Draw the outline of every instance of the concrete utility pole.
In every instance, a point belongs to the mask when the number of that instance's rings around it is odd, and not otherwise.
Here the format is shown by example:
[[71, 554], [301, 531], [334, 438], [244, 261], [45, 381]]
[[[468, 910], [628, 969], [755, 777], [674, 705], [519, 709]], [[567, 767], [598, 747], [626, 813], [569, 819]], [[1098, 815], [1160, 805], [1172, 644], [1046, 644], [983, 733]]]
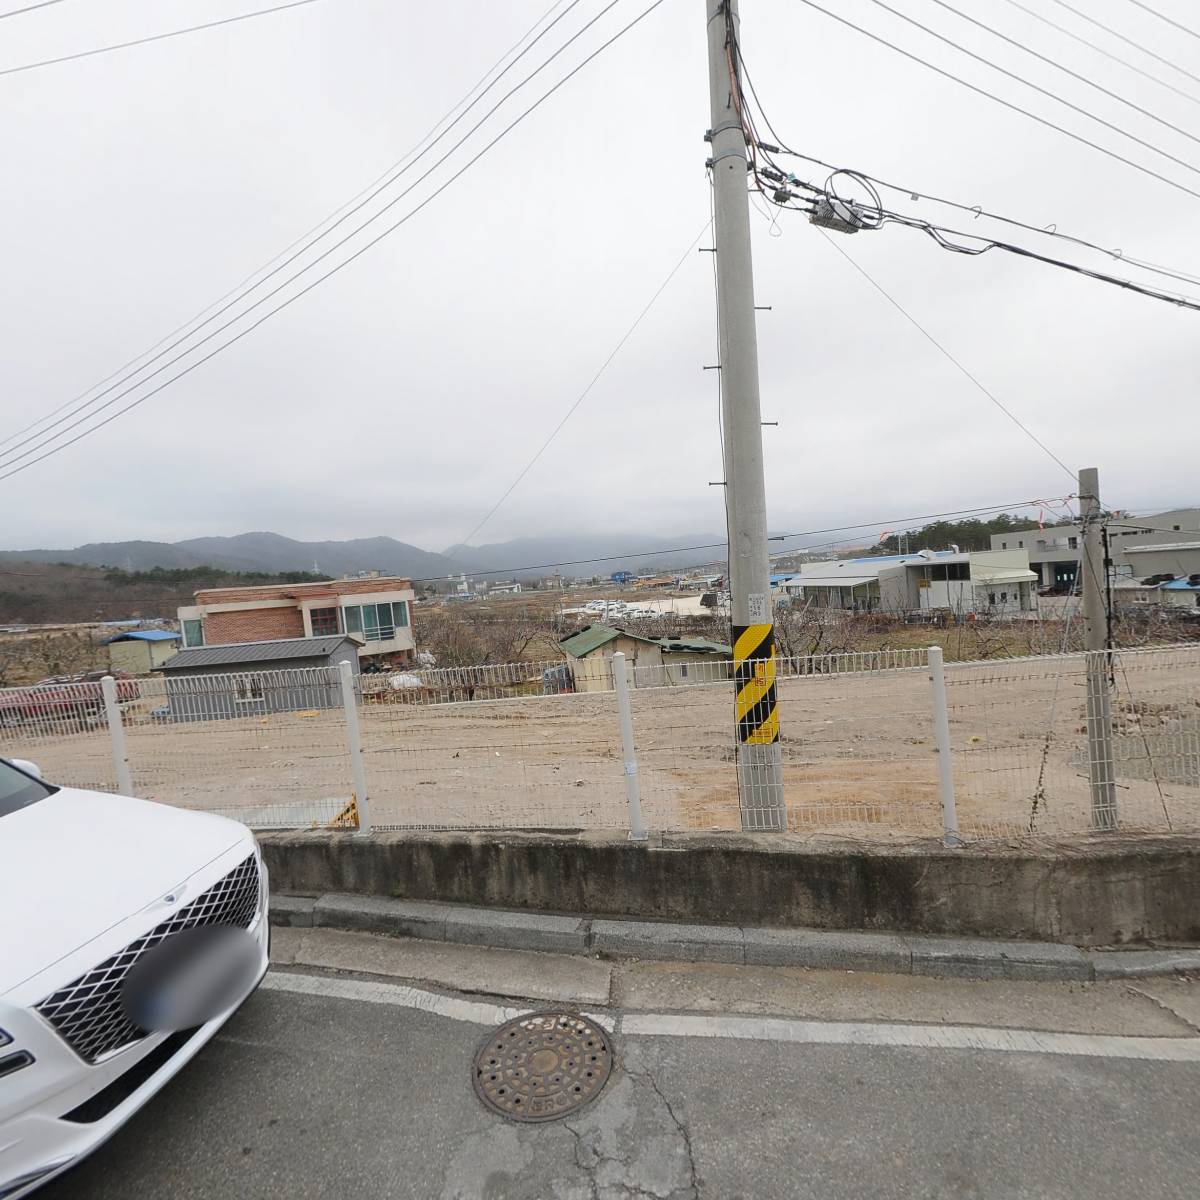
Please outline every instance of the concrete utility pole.
[[1117, 826], [1117, 814], [1109, 664], [1108, 614], [1105, 598], [1109, 565], [1103, 549], [1102, 517], [1097, 468], [1080, 469], [1078, 480], [1082, 535], [1079, 569], [1082, 573], [1082, 587], [1086, 669], [1086, 713], [1091, 801], [1091, 823], [1094, 830], [1114, 830]]
[[747, 148], [738, 106], [735, 42], [739, 27], [738, 0], [706, 0], [711, 109], [710, 162], [713, 182], [724, 446], [738, 746], [739, 803], [743, 830], [785, 830], [787, 823], [781, 765], [775, 672], [776, 667], [770, 582], [747, 176]]

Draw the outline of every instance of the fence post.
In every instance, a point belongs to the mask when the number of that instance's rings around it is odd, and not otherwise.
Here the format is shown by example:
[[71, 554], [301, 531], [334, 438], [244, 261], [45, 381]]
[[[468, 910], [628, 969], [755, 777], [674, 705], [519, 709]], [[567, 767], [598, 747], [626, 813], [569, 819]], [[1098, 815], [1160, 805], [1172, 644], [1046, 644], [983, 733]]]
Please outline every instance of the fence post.
[[355, 688], [355, 676], [351, 663], [344, 661], [338, 665], [346, 725], [346, 732], [359, 820], [359, 833], [369, 833], [371, 829], [370, 808], [362, 750], [359, 718]]
[[118, 697], [116, 681], [111, 675], [105, 675], [100, 682], [115, 768], [117, 793], [122, 795], [133, 796], [133, 789], [131, 771], [126, 748], [125, 734]]
[[947, 701], [942, 647], [932, 646], [928, 650], [932, 687], [933, 723], [938, 762], [939, 788], [942, 807], [944, 844], [948, 847], [961, 847], [963, 843], [958, 831]]
[[640, 797], [640, 789], [632, 720], [632, 711], [629, 693], [628, 669], [625, 656], [622, 652], [616, 652], [612, 657], [612, 670], [618, 709], [625, 779], [629, 809], [630, 839], [637, 841], [646, 840], [648, 835], [644, 826]]

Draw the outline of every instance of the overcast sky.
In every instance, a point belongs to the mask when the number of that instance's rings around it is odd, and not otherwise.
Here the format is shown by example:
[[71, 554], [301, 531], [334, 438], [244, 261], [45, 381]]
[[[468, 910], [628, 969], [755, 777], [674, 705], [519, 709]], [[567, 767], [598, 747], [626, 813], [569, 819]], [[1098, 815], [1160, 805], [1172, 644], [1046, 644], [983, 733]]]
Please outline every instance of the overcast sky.
[[[435, 550], [461, 540], [487, 512], [572, 403], [708, 219], [704, 132], [708, 122], [703, 0], [669, 0], [595, 60], [420, 213], [336, 275], [209, 362], [76, 445], [3, 482], [3, 548], [272, 530], [306, 540], [387, 534]], [[546, 11], [551, 0], [324, 0], [197, 34], [1, 77], [0, 438], [65, 404], [210, 304], [398, 161]], [[770, 525], [800, 531], [1071, 492], [1067, 474], [980, 394], [799, 215], [753, 215], [762, 379]], [[1098, 465], [1108, 505], [1143, 509], [1195, 501], [1199, 314], [996, 251], [977, 259], [943, 253], [923, 234], [895, 226], [836, 241], [1071, 467]], [[912, 187], [1071, 233], [1200, 276], [1196, 199], [960, 87], [794, 0], [742, 0], [744, 54], [777, 132], [799, 150]], [[711, 259], [694, 252], [552, 446], [475, 541], [557, 532], [688, 534], [722, 530], [716, 382]], [[0, 22], [0, 69], [270, 6], [272, 0], [69, 0]], [[962, 77], [1199, 191], [1200, 176], [943, 46], [868, 0], [821, 0], [826, 7]], [[1186, 161], [1200, 164], [1200, 146], [994, 39], [929, 0], [895, 0], [911, 16]], [[999, 0], [952, 0], [954, 5], [1200, 136], [1200, 107], [1092, 52]], [[388, 216], [401, 216], [578, 60], [650, 3], [623, 0]], [[1124, 0], [1088, 0], [1087, 11], [1200, 76], [1200, 44]], [[1200, 98], [1200, 85], [1043, 0], [1023, 2]], [[519, 79], [608, 0], [583, 0], [513, 73]], [[1018, 230], [1022, 244], [1121, 275], [1136, 269]], [[982, 232], [1005, 229], [893, 192], [893, 207]], [[1162, 11], [1200, 28], [1188, 0], [1153, 0]], [[416, 176], [415, 170], [355, 218], [371, 214]], [[366, 233], [324, 261], [325, 268], [365, 242]]]

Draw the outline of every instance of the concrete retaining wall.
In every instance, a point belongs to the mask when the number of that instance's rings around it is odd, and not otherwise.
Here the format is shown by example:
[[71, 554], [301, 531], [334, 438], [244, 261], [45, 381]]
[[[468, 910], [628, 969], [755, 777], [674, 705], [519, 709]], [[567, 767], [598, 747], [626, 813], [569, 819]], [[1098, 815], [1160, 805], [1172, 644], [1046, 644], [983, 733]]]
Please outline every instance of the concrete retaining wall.
[[274, 889], [299, 894], [354, 893], [548, 912], [742, 925], [888, 931], [1043, 940], [1090, 946], [1138, 942], [1200, 942], [1200, 838], [1115, 837], [1051, 845], [947, 850], [935, 842], [901, 848], [825, 846], [784, 835], [666, 835], [649, 843], [632, 843], [620, 835], [580, 834], [413, 832], [365, 836], [321, 831], [259, 836]]

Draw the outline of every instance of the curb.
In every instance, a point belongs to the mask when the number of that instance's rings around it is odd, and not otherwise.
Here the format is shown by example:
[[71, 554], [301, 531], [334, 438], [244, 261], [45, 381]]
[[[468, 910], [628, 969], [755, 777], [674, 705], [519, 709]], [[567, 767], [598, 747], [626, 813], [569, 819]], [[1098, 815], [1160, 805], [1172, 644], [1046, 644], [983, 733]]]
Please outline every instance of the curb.
[[1200, 949], [1090, 951], [1058, 943], [813, 930], [701, 925], [575, 917], [348, 894], [301, 896], [275, 893], [270, 900], [270, 921], [278, 927], [327, 928], [499, 948], [571, 954], [595, 954], [660, 960], [697, 961], [983, 979], [1091, 981], [1136, 978], [1200, 970]]

